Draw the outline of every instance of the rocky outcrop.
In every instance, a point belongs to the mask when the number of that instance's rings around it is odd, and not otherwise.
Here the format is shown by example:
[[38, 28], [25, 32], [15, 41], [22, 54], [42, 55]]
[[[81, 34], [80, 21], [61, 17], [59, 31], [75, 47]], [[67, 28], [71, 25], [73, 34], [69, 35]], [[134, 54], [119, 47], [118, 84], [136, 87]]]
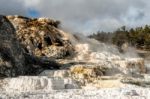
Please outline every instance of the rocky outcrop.
[[46, 59], [41, 57], [37, 57], [31, 54], [25, 52], [25, 50], [24, 50], [26, 46], [24, 48], [24, 45], [20, 44], [16, 36], [16, 31], [13, 24], [4, 16], [0, 16], [0, 76], [4, 76], [11, 77], [9, 76], [27, 75], [33, 75], [38, 73], [44, 70], [45, 69], [50, 69], [59, 68], [59, 66], [55, 61]]
[[38, 56], [39, 57], [43, 56], [45, 57], [58, 59], [59, 58], [65, 58], [63, 57], [68, 56], [72, 53], [73, 49], [73, 46], [72, 46], [70, 41], [65, 36], [62, 32], [62, 31], [57, 28], [59, 24], [59, 21], [55, 21], [47, 18], [43, 18], [35, 19], [37, 18], [32, 19], [19, 16], [7, 16], [7, 17], [11, 22], [14, 26], [16, 31], [17, 39], [25, 46], [26, 52], [32, 55]]
[[6, 76], [13, 76], [18, 75], [25, 74], [25, 71], [29, 68], [26, 66], [25, 68], [25, 57], [24, 57], [22, 48], [18, 41], [16, 40], [15, 33], [15, 28], [14, 30], [13, 26], [6, 17], [2, 16], [0, 16], [0, 74]]

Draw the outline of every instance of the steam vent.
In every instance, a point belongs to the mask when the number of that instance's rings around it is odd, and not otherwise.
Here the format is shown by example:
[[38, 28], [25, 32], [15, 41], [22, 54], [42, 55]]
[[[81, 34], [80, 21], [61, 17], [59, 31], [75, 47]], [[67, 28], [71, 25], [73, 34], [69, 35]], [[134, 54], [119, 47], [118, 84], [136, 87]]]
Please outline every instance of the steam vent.
[[[7, 91], [22, 91], [24, 92], [41, 90], [45, 91], [65, 89], [81, 89], [87, 86], [90, 86], [98, 88], [110, 88], [115, 87], [119, 88], [126, 85], [128, 83], [136, 84], [137, 85], [144, 86], [148, 85], [144, 81], [147, 70], [144, 59], [135, 54], [135, 56], [128, 56], [131, 54], [126, 55], [119, 52], [116, 46], [112, 45], [107, 45], [92, 39], [87, 38], [81, 35], [68, 33], [60, 29], [60, 23], [61, 22], [46, 18], [29, 18], [21, 16], [2, 16], [1, 14], [0, 19], [0, 77], [4, 79], [0, 79], [0, 86]], [[138, 79], [138, 77], [142, 77]]]

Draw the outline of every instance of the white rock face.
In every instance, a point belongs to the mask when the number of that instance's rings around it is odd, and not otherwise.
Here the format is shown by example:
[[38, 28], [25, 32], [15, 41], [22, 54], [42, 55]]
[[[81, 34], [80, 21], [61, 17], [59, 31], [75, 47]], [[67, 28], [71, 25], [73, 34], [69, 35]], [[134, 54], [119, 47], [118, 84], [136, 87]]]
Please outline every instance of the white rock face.
[[[107, 45], [103, 43], [96, 42], [95, 40], [91, 40], [86, 38], [81, 37], [77, 37], [80, 39], [78, 43], [78, 39], [76, 42], [75, 49], [77, 53], [76, 57], [74, 57], [74, 61], [79, 61], [84, 62], [88, 64], [88, 63], [92, 63], [96, 65], [104, 66], [109, 68], [113, 71], [116, 71], [112, 73], [109, 74], [115, 74], [119, 73], [130, 75], [134, 74], [132, 73], [138, 74], [145, 73], [146, 71], [145, 65], [144, 63], [144, 59], [137, 57], [135, 52], [134, 51], [130, 52], [132, 53], [128, 52], [128, 56], [120, 53], [119, 52], [115, 46], [111, 45]], [[111, 72], [110, 70], [109, 72]]]
[[148, 88], [144, 88], [133, 86], [126, 86], [123, 88], [110, 88], [104, 89], [106, 88], [100, 89], [86, 89], [70, 90], [58, 90], [60, 91], [54, 90], [55, 91], [45, 92], [41, 91], [33, 92], [23, 93], [25, 92], [19, 93], [9, 93], [1, 92], [0, 94], [0, 98], [3, 99], [34, 99], [149, 99], [150, 95], [150, 89]]
[[28, 77], [26, 76], [21, 76], [17, 78], [12, 78], [8, 79], [10, 78], [5, 79], [6, 83], [8, 83], [4, 86], [3, 86], [6, 91], [16, 91], [23, 92], [21, 91], [25, 92], [24, 91], [26, 92], [31, 91], [35, 91], [39, 90], [48, 91], [52, 90], [65, 89], [65, 87], [64, 80], [59, 78], [52, 78], [44, 77], [32, 76], [34, 77], [30, 76]]
[[124, 73], [125, 74], [129, 74], [130, 75], [135, 74], [139, 74], [147, 72], [146, 71], [146, 69], [144, 63], [144, 59], [140, 58], [127, 58], [124, 60], [115, 60], [114, 59], [113, 64], [117, 66], [117, 70], [118, 69]]
[[69, 78], [64, 78], [66, 79], [55, 77], [55, 78], [53, 77], [49, 78], [45, 76], [19, 76], [21, 77], [13, 78], [7, 78], [3, 80], [4, 84], [2, 86], [5, 91], [6, 89], [6, 92], [24, 92], [37, 91], [41, 90], [40, 91], [48, 92], [54, 90], [70, 89], [76, 89], [80, 88], [77, 83], [73, 79]]

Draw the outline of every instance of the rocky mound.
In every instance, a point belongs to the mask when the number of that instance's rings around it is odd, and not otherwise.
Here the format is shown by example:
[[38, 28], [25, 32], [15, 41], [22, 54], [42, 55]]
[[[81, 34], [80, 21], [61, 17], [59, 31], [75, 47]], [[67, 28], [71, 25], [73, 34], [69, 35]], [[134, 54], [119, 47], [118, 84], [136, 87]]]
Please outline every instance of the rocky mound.
[[[18, 37], [16, 35], [17, 33], [14, 27], [16, 25], [14, 25], [4, 16], [0, 16], [0, 76], [8, 76], [6, 77], [21, 75], [31, 75], [36, 74], [42, 71], [46, 68], [47, 69], [53, 68], [57, 68], [59, 67], [57, 63], [53, 61], [44, 59], [40, 57], [37, 57], [31, 54], [26, 53], [23, 49], [27, 47], [23, 45], [18, 41]], [[24, 40], [23, 37], [22, 39]]]
[[43, 57], [54, 58], [65, 58], [63, 57], [68, 56], [72, 53], [73, 49], [73, 46], [72, 46], [70, 41], [65, 36], [58, 28], [59, 24], [59, 21], [55, 21], [47, 18], [41, 18], [37, 19], [37, 18], [32, 19], [24, 17], [18, 16], [7, 16], [7, 17], [14, 26], [15, 27], [17, 39], [25, 46], [26, 52], [32, 55]]

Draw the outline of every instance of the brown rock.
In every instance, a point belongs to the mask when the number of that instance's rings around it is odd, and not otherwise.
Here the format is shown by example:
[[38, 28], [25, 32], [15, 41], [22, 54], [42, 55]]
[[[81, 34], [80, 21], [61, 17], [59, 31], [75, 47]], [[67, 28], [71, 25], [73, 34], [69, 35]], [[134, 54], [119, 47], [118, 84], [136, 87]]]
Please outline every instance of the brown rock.
[[57, 29], [59, 22], [57, 21], [52, 20], [47, 18], [31, 19], [19, 16], [8, 16], [8, 18], [12, 23], [14, 26], [16, 31], [17, 39], [25, 46], [26, 50], [27, 53], [32, 54], [39, 57], [39, 56], [53, 58], [64, 58], [70, 54], [72, 53], [73, 49], [74, 49], [69, 40], [63, 39], [65, 38], [63, 34]]
[[98, 79], [103, 75], [104, 75], [105, 70], [106, 69], [100, 66], [88, 66], [90, 67], [86, 66], [76, 65], [78, 66], [74, 66], [70, 68], [71, 73], [72, 77], [80, 82], [83, 82], [80, 80], [83, 80], [85, 84], [87, 81], [87, 83], [92, 82], [97, 79]]

